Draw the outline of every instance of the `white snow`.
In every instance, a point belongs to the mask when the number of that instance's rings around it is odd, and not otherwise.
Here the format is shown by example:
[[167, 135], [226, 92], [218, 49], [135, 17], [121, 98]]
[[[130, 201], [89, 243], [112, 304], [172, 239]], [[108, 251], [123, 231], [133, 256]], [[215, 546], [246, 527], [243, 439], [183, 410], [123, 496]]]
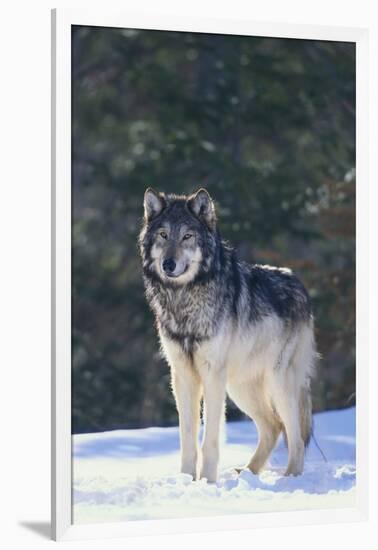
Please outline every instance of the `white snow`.
[[73, 442], [73, 517], [74, 523], [85, 523], [151, 519], [176, 518], [278, 511], [351, 507], [355, 506], [355, 408], [315, 414], [314, 423], [315, 436], [328, 461], [326, 463], [312, 439], [307, 451], [304, 475], [296, 477], [284, 477], [283, 473], [287, 459], [287, 451], [281, 439], [271, 458], [270, 465], [258, 476], [245, 469], [239, 476], [231, 467], [247, 464], [257, 443], [257, 435], [253, 423], [249, 420], [226, 423], [226, 440], [221, 449], [220, 478], [217, 484], [209, 484], [204, 480], [193, 482], [189, 475], [179, 473], [179, 439], [178, 428], [152, 428], [133, 430], [120, 430], [101, 433], [73, 435]]

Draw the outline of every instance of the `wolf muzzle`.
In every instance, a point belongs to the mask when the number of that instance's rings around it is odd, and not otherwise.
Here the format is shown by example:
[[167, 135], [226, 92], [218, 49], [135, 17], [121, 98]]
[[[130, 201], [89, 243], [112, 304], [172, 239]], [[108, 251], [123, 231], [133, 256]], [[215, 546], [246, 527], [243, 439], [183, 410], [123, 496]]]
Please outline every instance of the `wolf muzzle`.
[[168, 276], [172, 276], [173, 275], [176, 268], [176, 263], [174, 259], [172, 258], [168, 258], [163, 261], [162, 266], [164, 271]]

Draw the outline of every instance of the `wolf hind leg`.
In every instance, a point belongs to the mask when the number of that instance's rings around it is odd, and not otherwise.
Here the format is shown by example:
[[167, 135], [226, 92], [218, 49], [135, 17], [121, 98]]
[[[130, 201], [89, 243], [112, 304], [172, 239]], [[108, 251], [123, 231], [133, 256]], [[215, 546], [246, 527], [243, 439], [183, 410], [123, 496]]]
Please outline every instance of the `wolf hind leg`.
[[247, 381], [237, 384], [233, 383], [228, 385], [228, 392], [231, 398], [245, 414], [249, 416], [254, 422], [257, 428], [258, 434], [258, 444], [254, 453], [248, 464], [243, 468], [234, 468], [239, 473], [245, 468], [250, 470], [255, 474], [259, 473], [266, 463], [275, 446], [280, 433], [282, 429], [282, 425], [270, 406], [266, 401], [266, 388], [263, 378], [257, 378], [252, 384]]
[[274, 405], [282, 423], [288, 448], [288, 464], [284, 475], [299, 475], [303, 473], [304, 463], [305, 441], [303, 435], [303, 426], [301, 420], [300, 394], [300, 390], [296, 391], [288, 391], [287, 387], [283, 386], [280, 388], [276, 388], [273, 399]]
[[288, 448], [288, 463], [285, 475], [299, 475], [303, 473], [305, 448], [309, 442], [312, 431], [312, 407], [310, 386], [315, 364], [316, 354], [312, 324], [302, 328], [293, 341], [295, 345], [292, 354], [286, 354], [285, 360], [280, 363], [272, 372], [269, 384], [269, 391], [273, 405], [283, 425], [284, 433]]
[[296, 476], [303, 474], [304, 464], [305, 445], [301, 435], [298, 436], [298, 423], [295, 414], [291, 419], [287, 418], [285, 420], [285, 431], [287, 436], [289, 457], [288, 460], [288, 464], [285, 472], [285, 476], [292, 475]]
[[262, 414], [253, 416], [258, 432], [258, 445], [250, 461], [247, 465], [246, 468], [250, 469], [254, 474], [258, 474], [265, 465], [276, 444], [281, 431], [281, 424], [272, 416]]

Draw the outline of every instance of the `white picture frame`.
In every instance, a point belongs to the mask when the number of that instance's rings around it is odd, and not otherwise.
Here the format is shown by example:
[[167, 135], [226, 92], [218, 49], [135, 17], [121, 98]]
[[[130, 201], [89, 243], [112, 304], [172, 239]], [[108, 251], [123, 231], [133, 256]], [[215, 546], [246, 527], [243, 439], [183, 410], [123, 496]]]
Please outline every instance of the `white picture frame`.
[[[368, 271], [368, 99], [367, 53], [368, 49], [368, 31], [364, 29], [275, 23], [261, 23], [245, 20], [206, 19], [202, 18], [154, 16], [129, 11], [91, 10], [53, 10], [52, 15], [52, 535], [55, 540], [71, 540], [120, 537], [134, 535], [236, 529], [249, 529], [255, 527], [279, 526], [358, 521], [367, 519], [368, 509], [368, 378], [368, 286], [361, 281]], [[71, 413], [71, 25], [181, 31], [354, 42], [356, 46], [357, 122], [356, 130], [357, 170], [357, 241], [356, 248], [357, 276], [357, 368], [357, 502], [355, 508], [290, 512], [279, 512], [198, 518], [77, 525], [72, 525]]]

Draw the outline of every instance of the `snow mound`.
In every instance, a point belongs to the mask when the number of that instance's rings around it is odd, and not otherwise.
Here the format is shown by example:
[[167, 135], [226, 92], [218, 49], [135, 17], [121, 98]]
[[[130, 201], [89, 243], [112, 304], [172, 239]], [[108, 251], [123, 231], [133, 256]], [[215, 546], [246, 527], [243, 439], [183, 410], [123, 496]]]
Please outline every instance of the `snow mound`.
[[238, 475], [233, 467], [247, 463], [257, 443], [257, 433], [251, 421], [234, 422], [226, 424], [226, 440], [221, 453], [220, 476], [217, 484], [209, 484], [205, 480], [193, 481], [190, 475], [177, 473], [179, 466], [179, 437], [178, 428], [151, 428], [140, 430], [121, 430], [103, 433], [78, 435], [73, 436], [74, 508], [74, 523], [83, 523], [204, 516], [273, 511], [350, 507], [354, 505], [356, 473], [355, 468], [355, 408], [322, 413], [315, 416], [315, 432], [318, 443], [326, 457], [326, 462], [312, 440], [306, 454], [305, 470], [302, 476], [283, 476], [288, 454], [281, 440], [271, 458], [271, 464], [258, 476], [245, 469]]

